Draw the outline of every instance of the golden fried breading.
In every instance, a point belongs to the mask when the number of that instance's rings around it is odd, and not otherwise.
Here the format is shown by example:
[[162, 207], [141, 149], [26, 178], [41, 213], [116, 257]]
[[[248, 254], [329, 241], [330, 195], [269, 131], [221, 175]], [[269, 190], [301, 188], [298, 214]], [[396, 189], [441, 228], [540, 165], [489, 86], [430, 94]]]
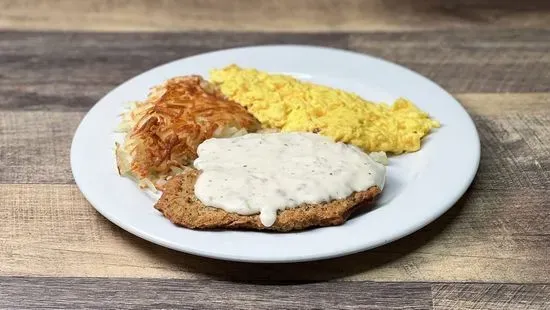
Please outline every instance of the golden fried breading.
[[196, 151], [199, 144], [208, 138], [229, 136], [239, 130], [244, 129], [248, 132], [253, 132], [260, 128], [260, 123], [239, 104], [225, 98], [216, 87], [200, 77], [195, 75], [171, 78], [163, 84], [152, 89], [146, 101], [142, 103], [132, 116], [138, 118], [137, 122], [127, 135], [123, 146], [117, 146], [117, 160], [120, 174], [129, 173], [139, 179], [147, 178], [154, 180], [171, 173], [174, 167], [181, 168], [191, 163], [197, 156]]
[[258, 214], [254, 215], [242, 215], [235, 213], [230, 213], [225, 210], [204, 205], [194, 194], [194, 185], [200, 172], [194, 169], [190, 169], [172, 178], [167, 182], [162, 196], [154, 207], [175, 224], [192, 229], [236, 229], [269, 230], [283, 232], [299, 230], [315, 227], [339, 225], [344, 223], [352, 214], [360, 209], [366, 209], [381, 191], [376, 185], [366, 190], [352, 193], [348, 198], [321, 203], [311, 204], [305, 203], [296, 207], [279, 211], [277, 219], [271, 227], [265, 227], [261, 222]]

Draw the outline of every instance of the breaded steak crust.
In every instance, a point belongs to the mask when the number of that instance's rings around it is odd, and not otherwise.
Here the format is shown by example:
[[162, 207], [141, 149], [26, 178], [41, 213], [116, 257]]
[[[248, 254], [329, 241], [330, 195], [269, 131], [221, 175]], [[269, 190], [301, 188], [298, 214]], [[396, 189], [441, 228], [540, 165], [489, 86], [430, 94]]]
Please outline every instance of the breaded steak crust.
[[303, 204], [296, 207], [279, 211], [277, 219], [271, 227], [265, 227], [260, 221], [259, 215], [242, 215], [227, 212], [222, 209], [206, 206], [194, 195], [194, 185], [200, 171], [190, 169], [182, 174], [175, 176], [167, 182], [162, 196], [154, 206], [158, 210], [173, 223], [185, 227], [195, 229], [236, 229], [269, 230], [284, 232], [314, 227], [338, 225], [343, 224], [353, 212], [366, 207], [381, 191], [378, 187], [374, 186], [364, 191], [355, 192], [345, 199], [331, 201], [326, 203], [312, 204]]

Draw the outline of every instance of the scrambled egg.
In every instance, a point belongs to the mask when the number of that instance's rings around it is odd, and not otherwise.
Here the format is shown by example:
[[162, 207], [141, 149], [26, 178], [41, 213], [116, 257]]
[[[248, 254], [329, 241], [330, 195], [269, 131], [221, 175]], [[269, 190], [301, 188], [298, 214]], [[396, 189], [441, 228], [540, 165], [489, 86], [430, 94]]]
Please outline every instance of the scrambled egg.
[[267, 128], [275, 128], [285, 131], [304, 131], [315, 132], [330, 137], [334, 140], [353, 144], [368, 152], [382, 151], [396, 154], [420, 150], [421, 139], [433, 129], [440, 126], [438, 121], [430, 119], [427, 113], [420, 110], [411, 102], [401, 97], [390, 106], [383, 103], [379, 104], [367, 101], [354, 94], [328, 87], [300, 81], [290, 76], [270, 74], [253, 69], [244, 69], [234, 65], [210, 71], [211, 81], [219, 85], [223, 94], [244, 106]]

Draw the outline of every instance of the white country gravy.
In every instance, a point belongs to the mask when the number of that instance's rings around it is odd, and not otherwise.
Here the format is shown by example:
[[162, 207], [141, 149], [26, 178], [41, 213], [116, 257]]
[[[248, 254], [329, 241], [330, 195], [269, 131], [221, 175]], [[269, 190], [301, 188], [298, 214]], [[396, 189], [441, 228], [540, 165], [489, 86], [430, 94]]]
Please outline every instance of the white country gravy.
[[264, 226], [270, 226], [275, 222], [278, 210], [295, 207], [303, 203], [317, 203], [346, 198], [354, 192], [365, 190], [375, 185], [382, 189], [385, 179], [385, 168], [355, 146], [334, 142], [326, 137], [311, 133], [266, 133], [262, 134], [250, 134], [233, 138], [215, 138], [204, 141], [198, 148], [198, 156], [193, 165], [202, 172], [195, 185], [195, 194], [201, 202], [208, 206], [220, 208], [226, 211], [245, 215], [260, 214], [260, 220]]

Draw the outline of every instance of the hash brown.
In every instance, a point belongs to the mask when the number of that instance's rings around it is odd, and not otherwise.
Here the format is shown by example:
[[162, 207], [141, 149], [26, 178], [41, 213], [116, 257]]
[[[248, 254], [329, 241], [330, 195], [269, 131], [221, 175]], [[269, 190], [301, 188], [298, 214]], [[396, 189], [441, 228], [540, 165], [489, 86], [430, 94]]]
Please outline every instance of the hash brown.
[[[197, 75], [192, 75], [172, 78], [152, 89], [146, 101], [130, 112], [138, 120], [127, 134], [124, 144], [116, 146], [117, 163], [120, 175], [129, 174], [140, 180], [149, 178], [164, 181], [165, 177], [174, 174], [174, 168], [183, 169], [197, 157], [196, 151], [199, 144], [205, 140], [214, 137], [222, 137], [243, 129], [247, 132], [253, 132], [260, 128], [260, 122], [239, 104], [226, 98], [215, 86]], [[160, 184], [154, 184], [157, 189]]]

